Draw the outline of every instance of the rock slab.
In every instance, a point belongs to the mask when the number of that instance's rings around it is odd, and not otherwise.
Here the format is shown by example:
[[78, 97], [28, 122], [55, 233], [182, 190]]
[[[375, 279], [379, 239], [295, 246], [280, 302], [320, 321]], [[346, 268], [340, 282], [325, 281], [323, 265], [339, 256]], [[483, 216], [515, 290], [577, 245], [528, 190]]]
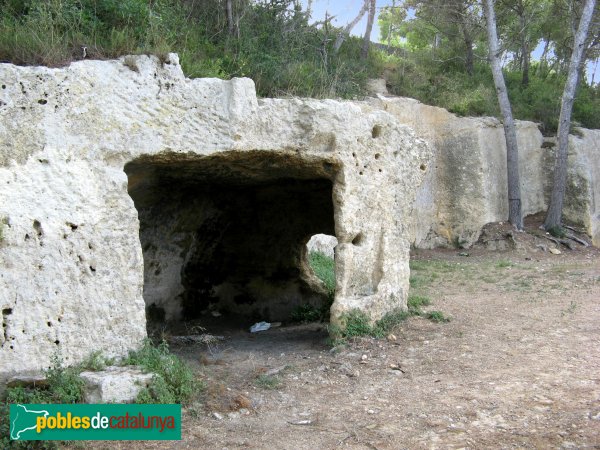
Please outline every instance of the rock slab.
[[139, 368], [130, 366], [111, 366], [101, 371], [95, 372], [81, 372], [80, 377], [85, 381], [85, 386], [84, 399], [86, 403], [94, 404], [103, 403], [133, 403], [141, 390], [149, 385], [154, 375], [151, 373], [143, 373]]

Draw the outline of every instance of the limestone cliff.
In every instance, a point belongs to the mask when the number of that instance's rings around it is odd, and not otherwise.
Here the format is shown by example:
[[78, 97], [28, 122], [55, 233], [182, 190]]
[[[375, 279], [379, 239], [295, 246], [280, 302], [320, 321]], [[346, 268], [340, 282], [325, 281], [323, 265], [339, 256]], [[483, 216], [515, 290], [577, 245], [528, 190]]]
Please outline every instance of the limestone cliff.
[[[484, 225], [491, 222], [507, 221], [508, 205], [506, 191], [506, 148], [502, 124], [494, 118], [463, 118], [450, 113], [445, 109], [425, 105], [413, 99], [379, 96], [368, 101], [371, 106], [389, 112], [401, 123], [406, 124], [435, 148], [433, 166], [418, 193], [415, 206], [414, 243], [417, 247], [430, 248], [441, 245], [459, 244], [469, 246], [477, 240]], [[600, 130], [581, 130], [581, 136], [570, 136], [569, 177], [564, 212], [566, 218], [585, 227], [596, 245], [600, 245], [600, 198], [599, 194], [600, 146]], [[546, 210], [552, 181], [554, 158], [553, 140], [544, 138], [535, 123], [517, 120], [522, 203], [524, 216]]]

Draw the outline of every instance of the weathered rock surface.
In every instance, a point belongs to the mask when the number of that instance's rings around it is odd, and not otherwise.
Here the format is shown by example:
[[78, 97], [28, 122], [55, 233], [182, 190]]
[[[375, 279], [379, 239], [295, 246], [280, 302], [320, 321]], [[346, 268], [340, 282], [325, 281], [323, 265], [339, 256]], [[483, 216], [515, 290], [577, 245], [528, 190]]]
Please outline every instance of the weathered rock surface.
[[306, 265], [306, 243], [314, 233], [336, 235], [336, 296], [331, 315], [336, 322], [347, 309], [362, 308], [375, 320], [393, 308], [405, 306], [408, 287], [408, 257], [414, 196], [428, 169], [431, 152], [428, 145], [391, 115], [362, 103], [290, 99], [257, 99], [252, 80], [185, 79], [175, 54], [162, 63], [147, 56], [126, 57], [116, 61], [82, 61], [61, 69], [0, 66], [0, 220], [5, 223], [0, 244], [0, 308], [3, 327], [0, 336], [0, 378], [49, 366], [50, 356], [58, 350], [67, 364], [78, 363], [93, 351], [117, 357], [138, 346], [146, 334], [146, 314], [159, 321], [189, 318], [213, 309], [274, 320], [301, 302], [320, 302], [324, 298]]
[[93, 372], [81, 372], [80, 377], [85, 381], [84, 394], [84, 399], [86, 403], [94, 404], [101, 403], [130, 403], [134, 402], [140, 391], [149, 385], [154, 375], [151, 373], [143, 373], [139, 368], [130, 366], [110, 366], [101, 371]]
[[335, 236], [328, 235], [322, 234], [318, 234], [311, 237], [307, 244], [307, 249], [311, 252], [316, 252], [321, 253], [331, 258], [335, 257], [334, 256], [334, 250], [338, 242]]
[[[570, 136], [568, 158], [569, 164], [566, 195], [563, 213], [565, 218], [584, 227], [590, 235], [594, 246], [600, 246], [600, 130], [594, 130], [580, 129], [581, 136]], [[549, 181], [547, 186], [552, 186]], [[549, 180], [553, 180], [549, 174]]]
[[[477, 240], [484, 225], [491, 222], [506, 221], [508, 216], [508, 205], [506, 191], [506, 149], [502, 124], [494, 118], [469, 118], [459, 117], [441, 108], [425, 105], [413, 99], [379, 96], [369, 100], [370, 104], [391, 114], [401, 123], [407, 124], [434, 147], [434, 161], [417, 195], [413, 236], [416, 247], [429, 248], [441, 245], [459, 245], [469, 246]], [[570, 136], [569, 176], [564, 213], [566, 218], [585, 227], [593, 238], [595, 245], [599, 245], [600, 215], [599, 189], [600, 157], [598, 150], [600, 146], [600, 130], [581, 130], [582, 137]], [[551, 139], [545, 139], [534, 122], [517, 121], [517, 129], [523, 214], [527, 215], [546, 210], [553, 176], [554, 150]]]

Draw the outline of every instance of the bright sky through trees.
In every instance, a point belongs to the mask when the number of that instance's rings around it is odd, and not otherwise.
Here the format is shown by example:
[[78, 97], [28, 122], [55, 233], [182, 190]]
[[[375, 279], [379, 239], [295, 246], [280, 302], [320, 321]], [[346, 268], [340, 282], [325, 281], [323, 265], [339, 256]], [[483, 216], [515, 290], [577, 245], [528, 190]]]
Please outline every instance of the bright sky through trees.
[[[329, 16], [336, 16], [332, 23], [338, 27], [344, 26], [353, 20], [362, 6], [364, 0], [314, 0], [312, 3], [312, 11], [311, 22], [323, 20], [327, 11]], [[372, 32], [371, 40], [375, 42], [380, 42], [380, 32], [377, 20], [377, 16], [381, 7], [392, 5], [392, 0], [377, 0], [377, 11], [375, 19], [375, 25]], [[588, 81], [590, 80], [593, 72], [596, 71], [596, 83], [600, 74], [600, 63], [590, 61], [587, 65], [586, 73]], [[367, 20], [366, 14], [353, 29], [351, 35], [362, 36], [364, 33]], [[532, 60], [538, 60], [542, 52], [542, 43], [532, 53]], [[305, 9], [309, 1], [303, 0], [303, 6]], [[409, 11], [408, 19], [412, 16]], [[396, 4], [402, 4], [398, 0]]]

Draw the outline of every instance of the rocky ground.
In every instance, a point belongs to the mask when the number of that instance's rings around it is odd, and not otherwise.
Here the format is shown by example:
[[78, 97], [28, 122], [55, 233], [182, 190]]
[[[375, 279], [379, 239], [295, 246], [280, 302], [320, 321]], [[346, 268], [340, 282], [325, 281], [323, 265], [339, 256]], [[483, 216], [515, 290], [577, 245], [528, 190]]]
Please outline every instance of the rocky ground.
[[[181, 442], [95, 443], [91, 448], [294, 449], [544, 448], [600, 448], [600, 251], [590, 248], [560, 249], [561, 255], [548, 251], [557, 246], [539, 233], [506, 235], [511, 228], [499, 225], [489, 231], [480, 249], [418, 251], [412, 255], [412, 285], [415, 292], [433, 299], [428, 309], [441, 311], [452, 320], [437, 324], [421, 317], [412, 317], [400, 325], [388, 339], [361, 338], [332, 349], [324, 324], [282, 326], [252, 336], [245, 327], [213, 330], [226, 335], [226, 340], [211, 346], [183, 346], [172, 349], [196, 366], [206, 389], [201, 401], [183, 410], [183, 438]], [[489, 251], [489, 247], [501, 242], [504, 235], [503, 251]]]

